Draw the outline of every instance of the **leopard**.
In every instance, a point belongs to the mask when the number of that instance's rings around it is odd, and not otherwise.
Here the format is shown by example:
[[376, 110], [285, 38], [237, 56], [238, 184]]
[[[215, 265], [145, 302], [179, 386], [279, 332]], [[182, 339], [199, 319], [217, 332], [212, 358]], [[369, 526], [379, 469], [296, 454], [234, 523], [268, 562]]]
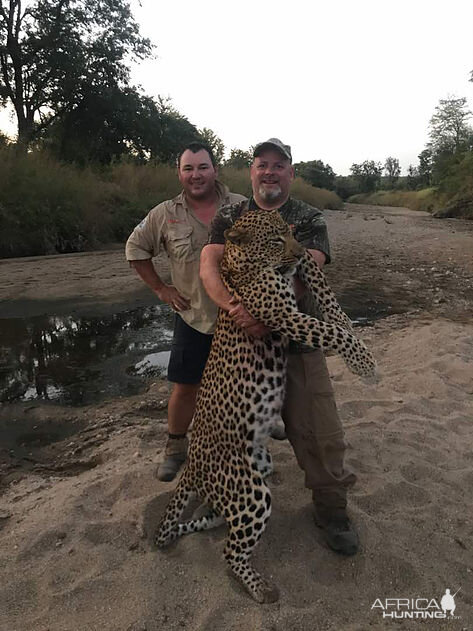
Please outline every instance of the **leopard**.
[[[272, 461], [267, 445], [274, 420], [280, 418], [285, 389], [286, 353], [289, 340], [340, 353], [351, 371], [362, 377], [372, 377], [376, 371], [375, 359], [363, 342], [355, 336], [351, 321], [341, 308], [323, 273], [309, 252], [296, 241], [289, 226], [277, 211], [248, 210], [225, 233], [225, 247], [219, 271], [224, 284], [232, 296], [243, 303], [252, 316], [268, 326], [272, 333], [260, 338], [252, 337], [236, 324], [225, 310], [220, 309], [210, 352], [198, 394], [187, 461], [172, 498], [156, 531], [155, 542], [158, 548], [163, 548], [182, 535], [208, 529], [226, 522], [228, 530], [223, 555], [232, 573], [258, 603], [275, 602], [279, 597], [278, 589], [253, 567], [250, 558], [264, 531], [271, 513], [271, 492], [265, 480], [272, 471]], [[294, 273], [298, 276], [315, 298], [321, 319], [299, 312], [293, 286]], [[197, 496], [207, 508], [202, 515], [180, 523], [183, 512], [190, 500]]]

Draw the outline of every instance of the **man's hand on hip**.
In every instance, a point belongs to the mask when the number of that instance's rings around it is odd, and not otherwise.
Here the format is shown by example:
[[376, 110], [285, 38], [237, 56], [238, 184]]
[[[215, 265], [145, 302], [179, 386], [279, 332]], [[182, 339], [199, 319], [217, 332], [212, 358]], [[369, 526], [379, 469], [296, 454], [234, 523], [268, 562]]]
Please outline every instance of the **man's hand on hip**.
[[190, 309], [190, 302], [180, 294], [174, 286], [166, 285], [165, 284], [160, 288], [154, 290], [157, 295], [161, 301], [168, 304], [176, 311], [184, 311]]

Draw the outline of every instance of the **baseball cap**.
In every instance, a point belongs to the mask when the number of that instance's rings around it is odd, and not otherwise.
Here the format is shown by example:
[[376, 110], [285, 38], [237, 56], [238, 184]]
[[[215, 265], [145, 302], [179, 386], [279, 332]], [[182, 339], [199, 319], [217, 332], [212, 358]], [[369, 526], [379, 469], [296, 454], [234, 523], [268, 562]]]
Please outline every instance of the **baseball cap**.
[[262, 142], [258, 143], [254, 148], [253, 157], [257, 157], [264, 148], [269, 147], [276, 149], [292, 162], [291, 146], [283, 144], [281, 140], [277, 138], [270, 138], [269, 140]]

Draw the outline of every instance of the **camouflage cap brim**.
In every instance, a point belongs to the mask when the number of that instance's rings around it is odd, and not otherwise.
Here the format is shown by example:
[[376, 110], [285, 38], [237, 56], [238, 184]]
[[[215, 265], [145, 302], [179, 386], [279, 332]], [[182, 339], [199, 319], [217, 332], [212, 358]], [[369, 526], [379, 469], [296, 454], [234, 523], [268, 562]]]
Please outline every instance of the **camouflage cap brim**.
[[269, 140], [262, 142], [258, 143], [254, 148], [253, 157], [257, 157], [263, 149], [268, 147], [273, 148], [280, 152], [281, 154], [292, 162], [291, 146], [285, 145], [280, 139], [276, 138], [270, 138]]

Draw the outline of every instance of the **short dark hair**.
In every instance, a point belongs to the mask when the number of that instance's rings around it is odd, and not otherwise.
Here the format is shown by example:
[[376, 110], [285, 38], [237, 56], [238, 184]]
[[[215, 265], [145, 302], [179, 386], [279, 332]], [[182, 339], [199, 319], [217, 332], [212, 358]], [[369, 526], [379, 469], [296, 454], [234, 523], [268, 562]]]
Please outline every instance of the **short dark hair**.
[[204, 142], [198, 141], [192, 141], [182, 148], [178, 155], [177, 160], [177, 167], [180, 168], [180, 162], [183, 154], [186, 150], [190, 150], [194, 154], [204, 149], [208, 154], [210, 158], [212, 164], [215, 169], [217, 165], [216, 162], [215, 157], [212, 150], [209, 145]]

